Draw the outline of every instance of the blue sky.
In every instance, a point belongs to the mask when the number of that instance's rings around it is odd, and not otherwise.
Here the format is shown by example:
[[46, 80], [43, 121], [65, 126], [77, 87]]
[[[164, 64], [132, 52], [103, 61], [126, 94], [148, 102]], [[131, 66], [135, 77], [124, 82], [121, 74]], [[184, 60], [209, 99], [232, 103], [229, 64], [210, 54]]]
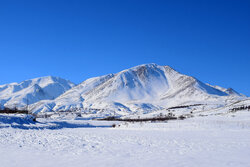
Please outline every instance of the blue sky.
[[160, 65], [168, 65], [182, 73], [193, 76], [204, 82], [225, 87], [231, 87], [244, 94], [250, 95], [250, 13], [250, 1], [238, 0], [166, 0], [162, 1], [156, 0], [147, 1], [127, 0], [112, 1], [108, 0], [78, 0], [67, 0], [44, 0], [28, 1], [0, 0], [0, 80], [0, 84], [20, 81], [31, 78], [50, 75], [62, 77], [78, 83], [88, 78], [111, 73], [115, 73], [127, 68], [146, 63], [156, 63]]

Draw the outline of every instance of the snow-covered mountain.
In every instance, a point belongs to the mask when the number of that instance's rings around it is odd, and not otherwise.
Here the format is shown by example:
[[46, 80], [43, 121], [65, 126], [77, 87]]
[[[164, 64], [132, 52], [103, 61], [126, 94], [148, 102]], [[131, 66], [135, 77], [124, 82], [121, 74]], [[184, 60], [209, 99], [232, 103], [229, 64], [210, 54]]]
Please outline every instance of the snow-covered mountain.
[[44, 77], [27, 80], [20, 83], [12, 83], [10, 84], [0, 85], [0, 106], [1, 108], [5, 107], [14, 108], [14, 107], [21, 108], [25, 107], [28, 103], [30, 105], [34, 103], [38, 102], [42, 100], [50, 99], [50, 100], [54, 99], [76, 85], [71, 82], [58, 77], [46, 76], [48, 77]]
[[218, 86], [216, 86], [208, 84], [207, 85], [219, 90], [226, 93], [230, 95], [239, 96], [246, 96], [244, 95], [239, 93], [232, 88], [225, 88]]
[[123, 115], [140, 112], [141, 113], [146, 113], [158, 110], [165, 109], [169, 107], [180, 105], [199, 104], [213, 104], [224, 105], [229, 102], [235, 101], [240, 98], [242, 98], [242, 96], [236, 92], [219, 87], [213, 86], [203, 83], [195, 78], [180, 73], [168, 66], [160, 66], [156, 64], [146, 64], [138, 66], [119, 72], [120, 73], [106, 75], [99, 77], [91, 78], [74, 87], [53, 100], [41, 101], [33, 105], [33, 111], [35, 112], [44, 111], [73, 110], [77, 109], [87, 111], [102, 112], [106, 114], [109, 112], [115, 112], [118, 114]]

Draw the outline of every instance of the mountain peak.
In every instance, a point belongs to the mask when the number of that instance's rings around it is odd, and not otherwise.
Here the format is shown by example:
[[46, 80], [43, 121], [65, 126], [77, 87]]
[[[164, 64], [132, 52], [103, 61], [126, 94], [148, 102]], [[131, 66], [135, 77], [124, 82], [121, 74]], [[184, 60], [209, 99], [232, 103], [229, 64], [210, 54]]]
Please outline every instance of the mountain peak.
[[88, 79], [76, 86], [71, 82], [58, 77], [51, 76], [47, 76], [24, 81], [20, 83], [13, 83], [9, 85], [0, 86], [0, 104], [7, 106], [17, 102], [23, 106], [26, 98], [32, 104], [32, 108], [34, 108], [34, 112], [52, 110], [67, 110], [74, 109], [87, 110], [91, 111], [95, 109], [113, 111], [125, 113], [134, 113], [139, 111], [144, 112], [167, 108], [172, 106], [210, 103], [224, 105], [228, 100], [238, 99], [237, 92], [232, 89], [227, 89], [217, 86], [206, 84], [193, 77], [182, 74], [178, 72], [169, 66], [161, 66], [154, 63], [144, 64], [133, 67], [114, 74], [105, 75]]
[[41, 100], [52, 99], [56, 98], [57, 97], [73, 87], [76, 85], [71, 82], [58, 77], [48, 76], [44, 76], [46, 77], [42, 77], [26, 80], [19, 83], [15, 83], [7, 84], [0, 86], [0, 107], [2, 106], [9, 107], [13, 107], [13, 105], [18, 105], [15, 107], [21, 107], [25, 105], [25, 101], [29, 101], [30, 105], [31, 104], [35, 103]]
[[[94, 108], [108, 110], [115, 110], [127, 112], [134, 112], [147, 110], [150, 109], [165, 108], [171, 106], [180, 105], [189, 103], [194, 104], [206, 103], [211, 102], [211, 103], [218, 102], [218, 99], [224, 99], [232, 95], [221, 90], [206, 84], [205, 84], [193, 77], [181, 74], [169, 66], [161, 66], [154, 63], [143, 64], [122, 71], [115, 74], [111, 74], [98, 77], [91, 78], [72, 88], [62, 95], [45, 106], [53, 106], [53, 110], [67, 110], [71, 108]], [[39, 111], [44, 110], [41, 107]], [[148, 106], [145, 108], [142, 106]]]

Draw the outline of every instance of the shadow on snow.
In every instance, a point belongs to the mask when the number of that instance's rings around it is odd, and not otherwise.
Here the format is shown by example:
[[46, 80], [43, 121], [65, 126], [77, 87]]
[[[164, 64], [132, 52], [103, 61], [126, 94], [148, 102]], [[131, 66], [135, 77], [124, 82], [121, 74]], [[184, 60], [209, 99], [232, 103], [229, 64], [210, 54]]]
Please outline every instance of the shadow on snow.
[[[3, 128], [10, 128], [8, 127], [14, 128], [28, 130], [40, 130], [47, 129], [54, 130], [66, 128], [108, 128], [112, 126], [110, 125], [92, 125], [88, 123], [83, 124], [79, 124], [71, 123], [64, 121], [55, 121], [47, 123], [41, 122], [36, 122], [26, 116], [25, 117], [11, 116], [0, 115], [0, 129]], [[2, 124], [4, 125], [1, 125]], [[5, 125], [6, 124], [8, 125]]]

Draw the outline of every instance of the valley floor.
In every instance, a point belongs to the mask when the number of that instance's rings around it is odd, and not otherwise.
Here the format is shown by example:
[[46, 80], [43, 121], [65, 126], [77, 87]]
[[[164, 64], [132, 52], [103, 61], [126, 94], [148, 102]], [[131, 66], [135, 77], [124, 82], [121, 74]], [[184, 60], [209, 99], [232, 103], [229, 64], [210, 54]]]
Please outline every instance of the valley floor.
[[15, 117], [9, 119], [11, 124], [6, 121], [6, 115], [0, 115], [0, 167], [18, 167], [23, 166], [27, 167], [64, 166], [82, 167], [83, 166], [90, 167], [94, 166], [125, 167], [129, 166], [140, 167], [164, 167], [168, 166], [181, 167], [209, 167], [213, 166], [224, 167], [243, 167], [250, 166], [250, 112], [243, 111], [233, 115], [196, 117], [184, 120], [172, 121], [165, 123], [136, 123], [132, 124], [120, 123], [120, 126], [115, 128], [110, 127], [114, 122], [103, 122], [80, 120], [70, 120], [58, 121], [46, 120], [40, 119], [40, 123], [34, 124], [27, 122], [23, 122]]

